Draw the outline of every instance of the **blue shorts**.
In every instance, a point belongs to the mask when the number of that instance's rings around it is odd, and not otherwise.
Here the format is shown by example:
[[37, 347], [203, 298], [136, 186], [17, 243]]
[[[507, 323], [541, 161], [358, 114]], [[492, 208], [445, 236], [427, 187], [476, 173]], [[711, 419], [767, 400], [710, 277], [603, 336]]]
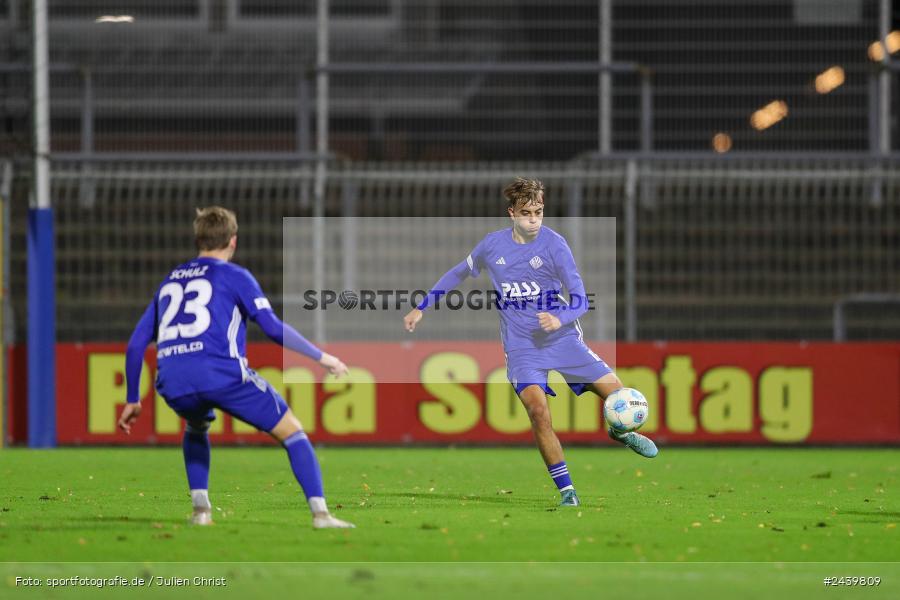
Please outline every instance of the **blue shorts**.
[[529, 385], [540, 385], [547, 395], [556, 396], [555, 392], [548, 386], [548, 371], [554, 370], [560, 373], [577, 396], [584, 393], [589, 385], [613, 370], [595, 353], [580, 341], [575, 344], [566, 344], [563, 354], [559, 351], [547, 352], [539, 350], [532, 351], [512, 352], [507, 354], [507, 375], [518, 396]]
[[196, 421], [211, 421], [215, 419], [213, 409], [217, 408], [263, 432], [270, 432], [290, 409], [284, 399], [261, 377], [252, 370], [248, 370], [248, 377], [246, 381], [235, 386], [213, 391], [188, 394], [173, 399], [165, 398], [166, 403], [180, 416], [189, 422]]

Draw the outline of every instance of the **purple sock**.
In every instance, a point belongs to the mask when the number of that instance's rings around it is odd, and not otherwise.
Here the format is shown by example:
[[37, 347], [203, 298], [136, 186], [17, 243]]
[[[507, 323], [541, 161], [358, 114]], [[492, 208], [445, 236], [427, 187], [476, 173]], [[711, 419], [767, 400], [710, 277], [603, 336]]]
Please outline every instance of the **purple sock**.
[[188, 425], [185, 430], [183, 440], [183, 452], [189, 486], [190, 490], [208, 490], [208, 485], [210, 465], [210, 445], [207, 431], [198, 431]]
[[283, 443], [288, 455], [293, 472], [307, 499], [316, 498], [320, 499], [324, 497], [322, 478], [318, 461], [313, 448], [305, 432], [298, 431], [286, 439]]
[[567, 468], [566, 462], [564, 461], [548, 466], [548, 471], [556, 485], [561, 490], [567, 487], [573, 487], [573, 484]]

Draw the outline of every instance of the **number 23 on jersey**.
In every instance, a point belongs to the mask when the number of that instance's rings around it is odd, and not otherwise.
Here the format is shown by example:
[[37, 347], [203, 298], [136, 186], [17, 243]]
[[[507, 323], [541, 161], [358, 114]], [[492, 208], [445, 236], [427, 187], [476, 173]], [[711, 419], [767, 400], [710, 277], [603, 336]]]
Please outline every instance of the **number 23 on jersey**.
[[[210, 313], [207, 306], [212, 297], [212, 286], [208, 280], [200, 278], [189, 281], [183, 286], [177, 282], [166, 283], [159, 291], [159, 303], [162, 304], [163, 299], [168, 297], [170, 301], [160, 321], [158, 330], [157, 343], [183, 338], [192, 338], [201, 335], [209, 328], [211, 320]], [[191, 322], [172, 325], [172, 321], [182, 312], [187, 315], [193, 315], [195, 319]], [[185, 295], [196, 294], [195, 296], [185, 301]]]

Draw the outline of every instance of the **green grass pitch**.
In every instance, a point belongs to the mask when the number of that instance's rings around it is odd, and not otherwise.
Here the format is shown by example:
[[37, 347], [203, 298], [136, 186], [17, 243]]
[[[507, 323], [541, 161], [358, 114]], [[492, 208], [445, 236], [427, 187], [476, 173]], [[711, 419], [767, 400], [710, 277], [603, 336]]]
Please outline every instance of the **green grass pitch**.
[[[658, 459], [646, 460], [623, 448], [572, 448], [565, 456], [584, 506], [558, 509], [558, 495], [535, 448], [486, 449], [322, 448], [319, 452], [329, 504], [338, 517], [357, 523], [352, 531], [312, 531], [303, 498], [280, 448], [213, 448], [210, 492], [216, 525], [204, 529], [187, 526], [190, 507], [180, 449], [62, 449], [54, 451], [0, 450], [0, 561], [4, 561], [0, 597], [114, 597], [122, 589], [28, 588], [16, 584], [15, 576], [126, 574], [229, 576], [228, 588], [129, 589], [128, 596], [162, 592], [220, 599], [253, 582], [267, 590], [319, 590], [328, 597], [396, 597], [411, 587], [430, 597], [448, 597], [476, 589], [518, 590], [518, 597], [543, 597], [561, 587], [595, 592], [628, 573], [626, 587], [671, 598], [696, 597], [696, 588], [725, 597], [756, 597], [771, 590], [799, 597], [900, 597], [900, 548], [897, 451], [888, 449], [663, 449]], [[823, 588], [825, 576], [881, 576], [878, 588]]]

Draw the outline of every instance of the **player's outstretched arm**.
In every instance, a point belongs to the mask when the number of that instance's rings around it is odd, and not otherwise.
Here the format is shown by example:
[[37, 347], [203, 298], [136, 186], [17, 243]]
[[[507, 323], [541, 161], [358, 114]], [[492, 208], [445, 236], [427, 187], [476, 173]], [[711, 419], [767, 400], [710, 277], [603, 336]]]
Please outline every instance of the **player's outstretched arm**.
[[470, 275], [470, 266], [467, 259], [462, 261], [444, 274], [434, 285], [419, 305], [408, 313], [404, 318], [404, 327], [408, 332], [413, 332], [418, 322], [423, 318], [424, 311], [427, 307], [435, 302], [443, 295], [454, 289]]
[[155, 325], [155, 303], [151, 302], [140, 319], [128, 343], [126, 351], [126, 363], [125, 367], [127, 391], [126, 396], [126, 405], [123, 409], [118, 424], [119, 428], [127, 434], [130, 434], [132, 425], [137, 419], [141, 412], [141, 405], [139, 395], [139, 385], [144, 353], [148, 344], [152, 341]]
[[288, 324], [283, 323], [270, 309], [257, 313], [256, 321], [265, 334], [273, 341], [284, 347], [308, 357], [317, 362], [335, 376], [341, 376], [348, 372], [347, 366], [335, 356], [326, 353], [310, 342], [294, 328]]

